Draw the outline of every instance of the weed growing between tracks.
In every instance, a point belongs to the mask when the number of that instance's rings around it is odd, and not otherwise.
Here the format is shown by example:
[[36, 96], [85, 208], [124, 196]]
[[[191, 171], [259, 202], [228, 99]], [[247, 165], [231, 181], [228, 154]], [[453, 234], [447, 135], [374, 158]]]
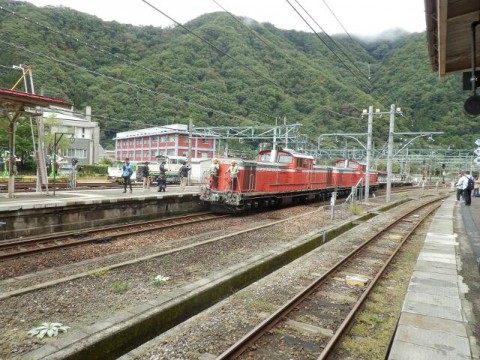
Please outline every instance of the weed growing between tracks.
[[406, 243], [384, 275], [384, 277], [375, 287], [364, 304], [361, 311], [357, 316], [353, 326], [343, 340], [335, 354], [334, 358], [341, 359], [363, 359], [374, 360], [378, 359], [385, 360], [389, 344], [395, 330], [400, 314], [403, 302], [418, 255], [424, 244], [424, 239], [432, 218], [430, 216], [425, 223], [421, 225], [410, 239]]
[[365, 210], [363, 206], [357, 203], [355, 204], [351, 204], [347, 206], [347, 210], [353, 215], [359, 215], [365, 213]]

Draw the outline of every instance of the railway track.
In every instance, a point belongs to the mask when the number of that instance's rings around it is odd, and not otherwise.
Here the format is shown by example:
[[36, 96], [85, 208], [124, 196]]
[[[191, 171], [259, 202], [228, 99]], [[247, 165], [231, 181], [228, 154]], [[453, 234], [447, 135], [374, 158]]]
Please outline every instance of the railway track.
[[[333, 351], [364, 301], [402, 246], [424, 219], [440, 206], [440, 202], [436, 200], [426, 204], [402, 217], [386, 228], [381, 230], [343, 258], [321, 276], [305, 288], [218, 357], [217, 360], [238, 358], [283, 359], [311, 358], [326, 359]], [[339, 293], [344, 300], [339, 302]]]
[[42, 252], [70, 247], [90, 243], [100, 243], [112, 241], [120, 237], [163, 229], [206, 221], [225, 217], [230, 215], [217, 215], [210, 213], [197, 214], [164, 219], [110, 226], [97, 229], [90, 229], [83, 231], [76, 231], [65, 233], [48, 235], [40, 237], [24, 238], [0, 242], [0, 260], [10, 259]]

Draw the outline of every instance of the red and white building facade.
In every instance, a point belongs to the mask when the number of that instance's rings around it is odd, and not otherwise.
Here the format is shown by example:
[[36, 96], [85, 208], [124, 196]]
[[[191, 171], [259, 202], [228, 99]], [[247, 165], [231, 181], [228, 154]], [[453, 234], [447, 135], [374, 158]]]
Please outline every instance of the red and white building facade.
[[[122, 161], [127, 157], [132, 161], [140, 162], [147, 161], [154, 162], [157, 155], [182, 156], [188, 157], [189, 143], [188, 125], [178, 124], [167, 125], [167, 126], [143, 129], [118, 133], [115, 138], [115, 161]], [[194, 132], [192, 132], [190, 142], [191, 158], [213, 158], [216, 150], [216, 138], [204, 138]]]

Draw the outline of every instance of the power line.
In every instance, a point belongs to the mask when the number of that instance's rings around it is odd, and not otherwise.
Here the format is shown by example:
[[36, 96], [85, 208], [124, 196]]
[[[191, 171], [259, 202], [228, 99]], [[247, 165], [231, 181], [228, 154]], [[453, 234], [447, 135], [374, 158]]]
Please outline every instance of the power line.
[[[270, 83], [281, 89], [287, 93], [291, 93], [306, 101], [310, 101], [297, 93], [296, 95], [294, 91], [290, 92], [279, 84], [257, 72], [241, 62], [237, 60], [213, 44], [209, 41], [186, 27], [156, 7], [145, 0], [140, 0], [151, 7], [158, 12], [163, 15], [189, 33], [193, 35], [213, 48], [222, 55], [226, 56], [230, 59], [264, 79]], [[343, 117], [345, 115], [334, 112], [332, 112]], [[351, 71], [347, 66], [346, 69]]]
[[102, 49], [95, 44], [91, 44], [70, 35], [64, 32], [59, 31], [30, 18], [21, 15], [0, 5], [0, 9], [11, 15], [33, 24], [46, 30], [62, 36], [85, 46], [96, 51], [113, 57], [128, 64], [142, 69], [163, 77], [172, 82], [177, 83], [201, 93], [211, 96], [219, 100], [228, 102], [237, 106], [237, 107], [245, 109], [270, 118], [274, 118], [276, 117], [246, 106], [241, 106], [236, 102], [221, 96], [219, 96], [210, 92], [196, 87], [190, 84], [186, 84], [182, 82], [172, 78], [167, 75], [141, 65], [137, 62], [132, 61], [128, 59]]
[[[142, 66], [137, 63], [121, 57], [115, 54], [112, 54], [96, 46], [80, 40], [69, 35], [30, 19], [19, 15], [3, 7], [0, 7], [3, 10], [24, 20], [35, 24], [59, 35], [61, 35], [95, 50], [114, 57], [129, 64], [134, 65], [143, 69], [157, 74], [167, 78], [168, 76]], [[103, 76], [113, 81], [121, 82], [130, 86], [138, 87], [138, 89], [143, 89], [135, 84], [113, 78], [95, 71], [90, 70], [74, 64], [63, 62], [65, 65], [74, 66], [89, 72], [94, 75]], [[173, 100], [183, 102], [189, 105], [199, 106], [200, 108], [222, 114], [228, 117], [236, 117], [230, 114], [190, 102], [173, 98]], [[192, 85], [186, 84], [188, 86], [199, 92], [206, 93], [218, 99], [220, 98], [204, 90], [196, 88]], [[351, 117], [351, 116], [343, 114], [324, 108], [327, 111], [338, 116], [345, 117]], [[262, 114], [262, 115], [272, 117], [272, 116], [244, 106], [243, 108]], [[163, 96], [168, 96], [167, 94], [156, 92], [152, 93]], [[182, 84], [183, 83], [171, 78], [168, 80], [175, 82]], [[53, 61], [61, 62], [56, 59], [50, 58]], [[282, 89], [283, 90], [289, 93], [288, 89]], [[152, 90], [142, 88], [146, 91], [150, 91]], [[304, 100], [309, 101], [309, 100], [302, 97]], [[238, 106], [234, 101], [233, 103]], [[22, 49], [26, 50], [28, 49], [24, 48]], [[41, 57], [41, 54], [37, 55]], [[231, 57], [227, 53], [227, 56]], [[226, 99], [224, 100], [228, 101], [230, 100]]]
[[[370, 83], [370, 79], [364, 75], [358, 67], [357, 67], [353, 61], [338, 45], [323, 29], [315, 20], [304, 7], [300, 4], [298, 0], [294, 0], [302, 9], [317, 25], [325, 34], [328, 38], [332, 40], [342, 52], [352, 63], [355, 67], [362, 75], [363, 76], [367, 78], [369, 83]], [[333, 52], [333, 51], [313, 29], [305, 20], [300, 14], [292, 5], [289, 0], [286, 0], [294, 9], [297, 13], [315, 33], [320, 40], [329, 48], [329, 50]], [[324, 2], [337, 20], [341, 25], [343, 29], [344, 28], [343, 26], [333, 12], [324, 1]], [[387, 102], [389, 101], [382, 95], [381, 94], [380, 98]], [[344, 29], [348, 36], [351, 38], [347, 31]], [[342, 64], [346, 65], [342, 62]]]
[[310, 14], [300, 3], [298, 0], [294, 0], [310, 18], [322, 31], [338, 48], [342, 53], [352, 64], [362, 76], [370, 82], [367, 76], [365, 76], [362, 72], [357, 66], [354, 61], [339, 45], [332, 37], [330, 37], [320, 25]]
[[[101, 53], [106, 54], [126, 63], [161, 76], [168, 80], [190, 88], [196, 91], [213, 97], [219, 100], [229, 102], [239, 107], [270, 118], [276, 118], [276, 117], [246, 106], [242, 106], [235, 102], [202, 89], [200, 89], [192, 85], [183, 83], [155, 70], [143, 66], [138, 63], [104, 50], [96, 45], [81, 40], [77, 37], [74, 37], [64, 32], [61, 32], [47, 25], [42, 24], [37, 21], [21, 15], [0, 5], [0, 9], [9, 14], [36, 25], [46, 30], [81, 44]], [[336, 112], [325, 107], [321, 107], [326, 111], [341, 117], [351, 117], [346, 115]], [[259, 35], [252, 31], [260, 40], [261, 38]], [[279, 85], [284, 91], [288, 92], [288, 91]], [[314, 70], [319, 71], [311, 66], [310, 66]], [[310, 100], [300, 97], [307, 101]], [[293, 91], [291, 94], [295, 94]]]
[[289, 0], [286, 0], [287, 2], [298, 15], [312, 31], [317, 37], [332, 53], [337, 59], [345, 68], [348, 71], [353, 75], [355, 79], [356, 79], [361, 83], [360, 79], [359, 79], [357, 74], [350, 69], [345, 63], [336, 53], [321, 37], [310, 24], [300, 13], [293, 5]]
[[[143, 91], [147, 93], [161, 96], [170, 100], [172, 100], [197, 107], [203, 110], [219, 114], [226, 117], [239, 120], [244, 120], [251, 121], [251, 119], [247, 119], [236, 115], [226, 113], [222, 111], [214, 109], [192, 102], [174, 97], [165, 93], [160, 92], [139, 86], [139, 85], [131, 83], [127, 81], [118, 79], [108, 75], [92, 70], [86, 68], [80, 65], [68, 62], [54, 58], [50, 56], [27, 49], [26, 47], [14, 44], [1, 39], [0, 38], [0, 43], [3, 43], [7, 45], [29, 53], [36, 56], [40, 57], [68, 66], [83, 70], [93, 75], [103, 77], [111, 81], [115, 82], [132, 87], [138, 90]], [[4, 34], [8, 35], [10, 34], [2, 33], [0, 31], [0, 34]]]
[[[311, 65], [305, 62], [301, 62], [291, 58], [288, 54], [283, 54], [282, 51], [278, 51], [276, 46], [267, 40], [255, 31], [251, 29], [247, 26], [234, 15], [227, 10], [220, 4], [215, 0], [211, 0], [216, 4], [229, 15], [238, 23], [244, 28], [248, 30], [251, 33], [269, 48], [276, 53], [283, 55], [287, 59], [296, 64], [301, 63], [301, 65], [309, 68], [314, 71], [319, 73], [320, 71]], [[320, 106], [320, 108], [335, 115], [342, 117], [351, 117], [348, 115], [341, 114], [329, 109], [324, 106]]]
[[351, 41], [354, 42], [354, 41], [346, 29], [335, 14], [331, 9], [325, 0], [322, 0], [325, 5], [327, 8], [331, 13], [340, 25]]
[[[264, 80], [273, 85], [281, 89], [285, 92], [295, 94], [295, 92], [291, 91], [272, 80], [263, 75], [257, 71], [244, 64], [240, 61], [236, 59], [212, 43], [208, 40], [189, 29], [165, 13], [147, 1], [145, 0], [140, 0], [164, 16], [189, 33], [208, 45], [214, 49], [220, 54], [225, 56], [239, 65], [245, 68]], [[297, 96], [301, 97], [298, 93]]]

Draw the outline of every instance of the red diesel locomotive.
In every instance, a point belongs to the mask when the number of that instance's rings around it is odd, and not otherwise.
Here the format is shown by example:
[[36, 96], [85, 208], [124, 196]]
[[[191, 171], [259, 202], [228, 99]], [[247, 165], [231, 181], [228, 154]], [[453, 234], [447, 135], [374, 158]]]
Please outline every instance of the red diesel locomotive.
[[[354, 186], [364, 186], [365, 172], [365, 165], [352, 160], [338, 160], [334, 166], [326, 166], [314, 165], [313, 157], [290, 150], [284, 149], [279, 151], [273, 150], [265, 150], [260, 152], [256, 161], [228, 158], [220, 159], [218, 175], [216, 179], [210, 176], [206, 186], [202, 186], [200, 196], [202, 200], [211, 204], [212, 211], [226, 213], [240, 212], [251, 209], [263, 208], [315, 199], [328, 199], [335, 190], [339, 196], [346, 196]], [[236, 183], [232, 181], [229, 169], [233, 161], [237, 163], [238, 169], [238, 177]], [[375, 191], [378, 186], [377, 179], [377, 172], [371, 171], [370, 176], [370, 190]]]

